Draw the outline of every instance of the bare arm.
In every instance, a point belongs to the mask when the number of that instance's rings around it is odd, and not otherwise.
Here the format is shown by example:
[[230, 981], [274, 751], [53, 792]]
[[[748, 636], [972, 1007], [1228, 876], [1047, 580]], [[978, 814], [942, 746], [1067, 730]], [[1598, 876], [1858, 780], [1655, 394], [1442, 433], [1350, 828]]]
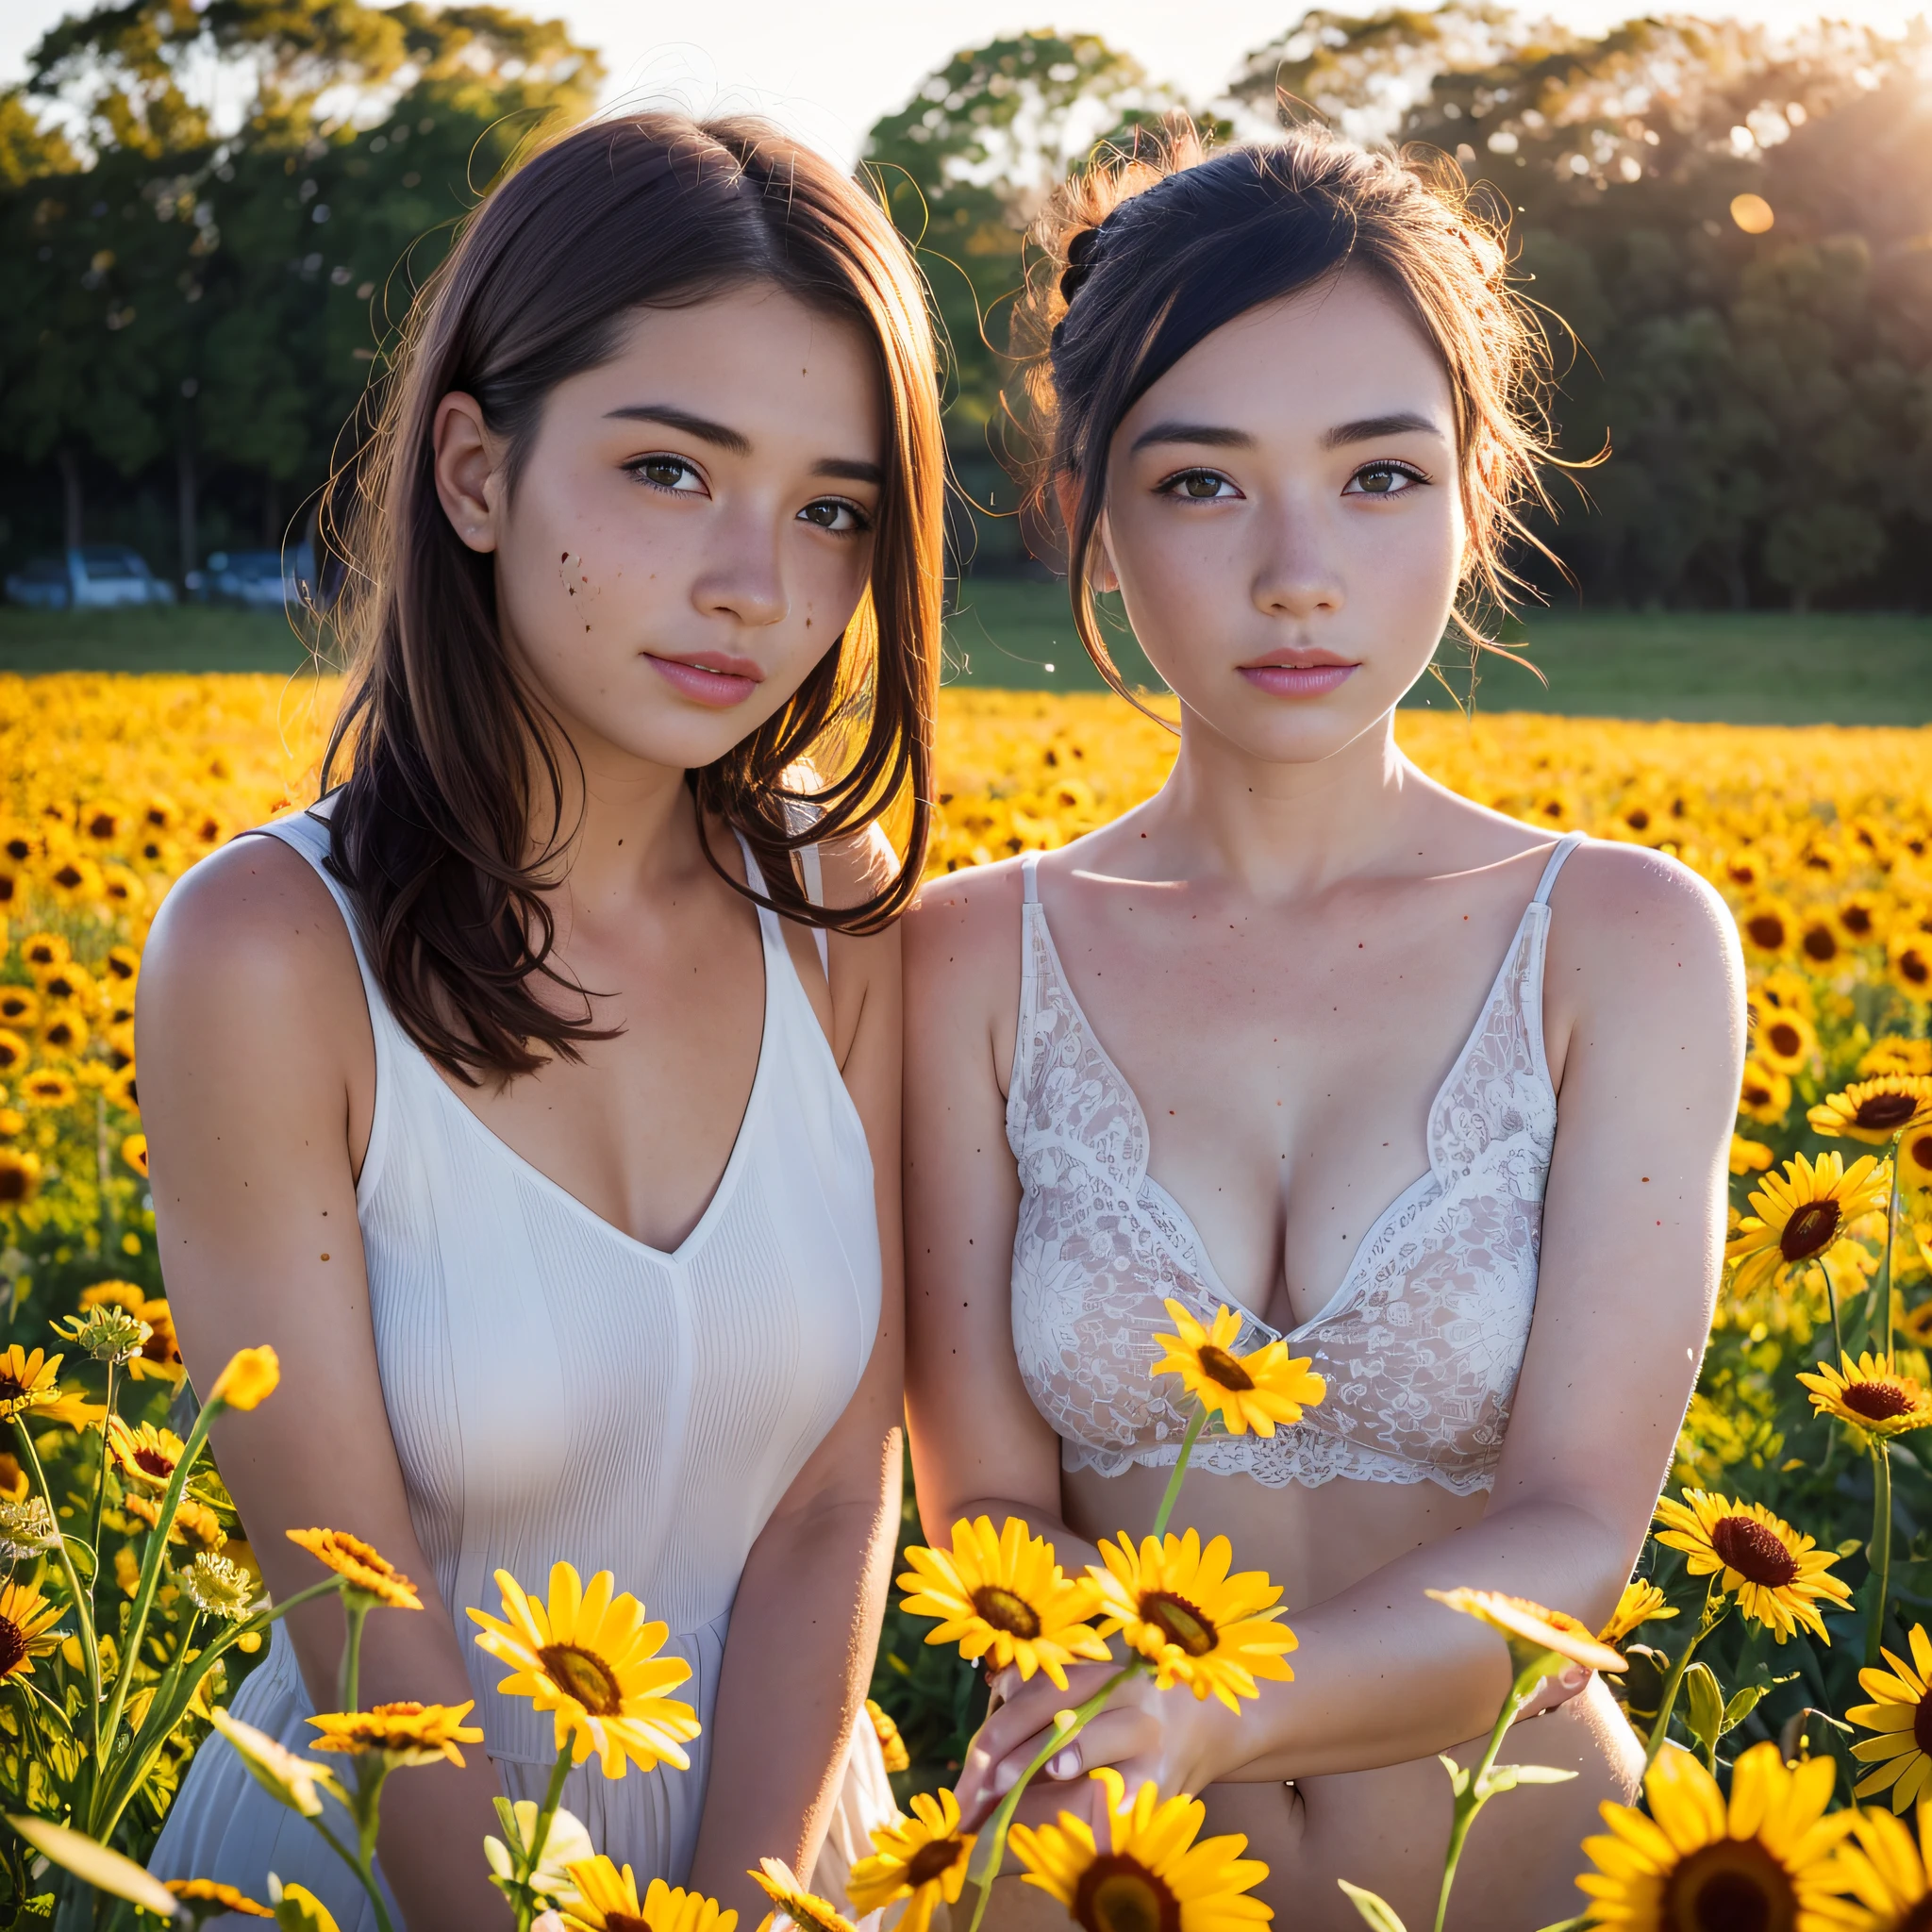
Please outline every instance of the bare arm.
[[[734, 1604], [713, 1724], [709, 1791], [690, 1883], [743, 1914], [763, 1915], [768, 1904], [744, 1875], [764, 1856], [784, 1857], [808, 1883], [839, 1793], [848, 1740], [869, 1684], [890, 1578], [900, 1505], [903, 1313], [899, 1169], [901, 999], [899, 934], [894, 930], [864, 941], [832, 935], [829, 1035], [873, 1152], [883, 1276], [878, 1331], [866, 1370], [841, 1418], [800, 1472], [751, 1550]], [[825, 854], [826, 898], [850, 905], [869, 892], [859, 859], [844, 864]], [[811, 989], [818, 966], [808, 943], [793, 949]]]
[[[361, 1654], [361, 1701], [468, 1702], [472, 1695], [459, 1641], [413, 1531], [379, 1382], [354, 1188], [375, 1093], [374, 1049], [358, 968], [341, 913], [308, 863], [275, 840], [242, 840], [198, 868], [170, 893], [144, 956], [136, 1028], [159, 1250], [186, 1362], [203, 1390], [237, 1346], [269, 1342], [280, 1355], [282, 1386], [260, 1410], [216, 1423], [212, 1445], [274, 1595], [282, 1599], [324, 1574], [283, 1533], [291, 1527], [338, 1526], [366, 1539], [418, 1585], [423, 1612], [378, 1610], [367, 1623]], [[381, 1854], [385, 1874], [410, 1926], [508, 1924], [503, 1902], [487, 1884], [481, 1848], [500, 1783], [487, 1755], [472, 1749], [465, 1771], [443, 1766], [402, 1774], [386, 1788]], [[342, 1619], [332, 1601], [292, 1613], [290, 1631], [315, 1708], [335, 1710]]]

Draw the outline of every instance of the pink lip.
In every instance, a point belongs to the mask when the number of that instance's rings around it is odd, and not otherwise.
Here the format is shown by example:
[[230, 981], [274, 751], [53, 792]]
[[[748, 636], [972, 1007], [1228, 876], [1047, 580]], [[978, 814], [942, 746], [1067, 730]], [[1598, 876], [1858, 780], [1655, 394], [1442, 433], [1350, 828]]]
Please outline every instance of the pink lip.
[[708, 650], [674, 658], [646, 652], [641, 655], [683, 695], [701, 705], [717, 708], [730, 708], [746, 699], [763, 680], [763, 673], [753, 660]]
[[1238, 667], [1241, 675], [1254, 687], [1272, 695], [1286, 697], [1319, 697], [1337, 690], [1359, 668], [1358, 664], [1340, 659], [1325, 652], [1296, 653], [1280, 650], [1257, 662]]

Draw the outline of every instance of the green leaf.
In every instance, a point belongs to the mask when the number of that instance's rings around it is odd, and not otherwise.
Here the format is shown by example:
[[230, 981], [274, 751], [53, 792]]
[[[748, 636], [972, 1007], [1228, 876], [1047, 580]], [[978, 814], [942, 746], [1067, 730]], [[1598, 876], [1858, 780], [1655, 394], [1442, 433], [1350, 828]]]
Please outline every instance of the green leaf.
[[1439, 1759], [1449, 1775], [1454, 1794], [1460, 1799], [1469, 1788], [1470, 1771], [1446, 1755], [1439, 1755]]
[[1713, 1749], [1724, 1727], [1724, 1702], [1716, 1676], [1700, 1659], [1692, 1663], [1684, 1675], [1683, 1686], [1686, 1696], [1686, 1722], [1692, 1734], [1707, 1753]]
[[1345, 1880], [1338, 1879], [1337, 1883], [1373, 1932], [1407, 1932], [1405, 1925], [1393, 1909], [1382, 1899], [1373, 1892], [1355, 1886]]
[[1771, 1687], [1767, 1685], [1745, 1686], [1735, 1693], [1724, 1707], [1722, 1730], [1727, 1733], [1742, 1722], [1767, 1694]]
[[63, 1824], [32, 1816], [8, 1814], [8, 1824], [40, 1854], [78, 1877], [93, 1889], [131, 1902], [149, 1912], [165, 1919], [175, 1916], [178, 1901], [141, 1866], [87, 1835]]
[[1578, 1775], [1577, 1772], [1541, 1765], [1494, 1765], [1484, 1780], [1480, 1794], [1485, 1799], [1523, 1785], [1548, 1785], [1570, 1781]]

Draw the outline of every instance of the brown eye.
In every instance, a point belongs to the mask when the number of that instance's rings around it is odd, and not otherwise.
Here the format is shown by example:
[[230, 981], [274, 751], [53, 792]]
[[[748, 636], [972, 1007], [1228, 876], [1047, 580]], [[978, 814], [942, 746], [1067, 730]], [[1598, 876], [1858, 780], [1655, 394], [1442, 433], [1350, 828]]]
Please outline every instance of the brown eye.
[[1354, 475], [1347, 492], [1384, 497], [1408, 493], [1427, 480], [1418, 473], [1403, 465], [1387, 462], [1366, 466]]
[[658, 489], [693, 494], [702, 489], [701, 480], [692, 465], [680, 458], [654, 454], [626, 465], [632, 475]]

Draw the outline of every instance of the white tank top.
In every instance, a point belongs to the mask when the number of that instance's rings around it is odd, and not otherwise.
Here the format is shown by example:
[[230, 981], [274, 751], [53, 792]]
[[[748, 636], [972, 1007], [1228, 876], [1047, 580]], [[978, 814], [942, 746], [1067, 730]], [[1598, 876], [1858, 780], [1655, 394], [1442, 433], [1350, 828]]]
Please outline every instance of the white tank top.
[[[844, 1410], [866, 1367], [878, 1325], [882, 1276], [871, 1158], [862, 1124], [794, 969], [776, 915], [759, 908], [765, 987], [762, 1043], [750, 1098], [722, 1180], [696, 1225], [673, 1253], [651, 1248], [611, 1225], [514, 1152], [465, 1106], [391, 1014], [371, 968], [350, 897], [327, 871], [326, 806], [264, 826], [312, 863], [342, 910], [356, 946], [375, 1043], [376, 1098], [357, 1195], [383, 1395], [415, 1529], [465, 1654], [486, 1745], [512, 1795], [538, 1797], [555, 1754], [553, 1720], [495, 1690], [504, 1670], [474, 1646], [469, 1606], [499, 1613], [498, 1567], [542, 1593], [554, 1561], [609, 1572], [672, 1631], [665, 1652], [686, 1657], [694, 1675], [681, 1690], [706, 1726], [689, 1769], [605, 1780], [594, 1761], [571, 1774], [564, 1800], [615, 1861], [680, 1885], [689, 1870], [705, 1797], [710, 1728], [730, 1608], [749, 1550], [798, 1472]], [[260, 1896], [267, 1868], [328, 1891], [330, 1857], [308, 1857], [320, 1841], [253, 1786], [231, 1752], [212, 1741], [197, 1757], [154, 1862], [172, 1875], [221, 1875]], [[280, 1625], [272, 1656], [237, 1693], [235, 1714], [306, 1752], [309, 1706]], [[342, 1496], [336, 1526], [358, 1529], [354, 1497]], [[748, 850], [748, 882], [763, 883]]]

